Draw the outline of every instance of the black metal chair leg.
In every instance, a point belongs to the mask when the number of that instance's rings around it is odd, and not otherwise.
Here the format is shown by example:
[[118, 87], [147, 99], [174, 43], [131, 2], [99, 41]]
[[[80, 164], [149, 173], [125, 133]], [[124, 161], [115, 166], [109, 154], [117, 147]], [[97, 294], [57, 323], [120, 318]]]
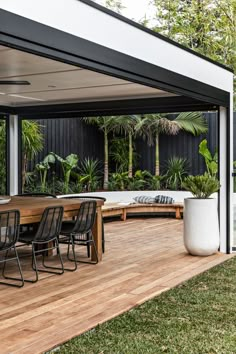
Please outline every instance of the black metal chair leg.
[[39, 279], [38, 274], [38, 270], [36, 257], [35, 252], [34, 246], [32, 243], [32, 251], [31, 262], [31, 266], [33, 270], [35, 273], [35, 279], [25, 279], [25, 282], [34, 283], [36, 283], [38, 280]]
[[[91, 237], [89, 245], [89, 248], [91, 243], [92, 245], [95, 253], [96, 259], [95, 261], [85, 261], [78, 259], [73, 258], [75, 259], [73, 259], [67, 258], [71, 261], [75, 260], [78, 263], [94, 264], [96, 264], [98, 263], [98, 255], [96, 247], [92, 233], [90, 233]], [[76, 239], [75, 241], [75, 246], [76, 244]], [[79, 243], [79, 240], [78, 241]]]
[[87, 255], [89, 259], [90, 257], [90, 245], [88, 242], [87, 247]]
[[[70, 238], [68, 243], [67, 254], [67, 259], [70, 261], [74, 262], [75, 266], [75, 267], [71, 269], [72, 268], [64, 268], [65, 270], [73, 272], [72, 271], [78, 270], [77, 269], [77, 263], [75, 257], [75, 246], [73, 238], [73, 235], [70, 235], [69, 238]], [[69, 253], [70, 247], [71, 244], [72, 248], [73, 259], [71, 259], [69, 254], [70, 252]]]
[[[56, 274], [60, 275], [64, 273], [64, 267], [63, 262], [60, 251], [59, 244], [57, 239], [55, 239], [55, 244], [56, 244], [53, 248], [57, 249], [57, 254], [58, 254], [61, 265], [61, 267], [49, 266], [45, 265], [45, 252], [43, 252], [42, 258], [43, 256], [42, 263], [43, 267], [47, 269], [53, 269], [60, 270], [60, 272], [48, 271], [49, 270], [38, 269], [38, 271], [43, 272], [54, 274]], [[46, 252], [49, 249], [45, 249]]]
[[[2, 275], [4, 279], [14, 280], [16, 281], [20, 281], [21, 283], [20, 285], [7, 282], [0, 281], [0, 284], [6, 285], [10, 285], [11, 286], [20, 288], [24, 286], [24, 280], [22, 271], [20, 263], [18, 254], [14, 244], [13, 248], [15, 253], [15, 257], [11, 258], [12, 259], [7, 259], [8, 254], [9, 250], [7, 250], [5, 255], [3, 268], [2, 271]], [[6, 267], [6, 263], [11, 260], [13, 260], [16, 259], [20, 276], [20, 278], [6, 276], [5, 273]]]

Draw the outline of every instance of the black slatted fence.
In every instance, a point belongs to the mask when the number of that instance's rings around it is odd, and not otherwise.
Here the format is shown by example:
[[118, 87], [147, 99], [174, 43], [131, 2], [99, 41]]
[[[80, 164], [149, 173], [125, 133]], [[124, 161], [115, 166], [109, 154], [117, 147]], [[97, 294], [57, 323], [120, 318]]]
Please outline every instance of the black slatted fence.
[[[103, 161], [104, 154], [103, 147], [103, 134], [96, 126], [88, 125], [80, 118], [47, 119], [41, 120], [38, 122], [43, 126], [43, 130], [45, 135], [44, 149], [29, 166], [29, 170], [33, 170], [35, 164], [43, 159], [45, 155], [52, 151], [61, 156], [64, 157], [72, 153], [78, 154], [81, 160], [89, 157]], [[205, 117], [208, 123], [208, 134], [195, 137], [182, 131], [177, 136], [170, 136], [164, 135], [160, 136], [160, 158], [161, 172], [164, 168], [167, 160], [173, 156], [186, 158], [189, 163], [189, 173], [194, 174], [204, 173], [205, 167], [203, 159], [198, 153], [198, 147], [201, 140], [206, 137], [211, 151], [214, 152], [218, 144], [218, 124], [217, 113], [204, 113]], [[146, 142], [140, 138], [136, 140], [136, 149], [139, 156], [139, 168], [148, 170], [153, 173], [155, 166], [155, 154], [154, 147], [149, 147]], [[234, 115], [234, 131], [236, 135], [236, 112]], [[236, 161], [236, 143], [234, 149], [234, 157]]]

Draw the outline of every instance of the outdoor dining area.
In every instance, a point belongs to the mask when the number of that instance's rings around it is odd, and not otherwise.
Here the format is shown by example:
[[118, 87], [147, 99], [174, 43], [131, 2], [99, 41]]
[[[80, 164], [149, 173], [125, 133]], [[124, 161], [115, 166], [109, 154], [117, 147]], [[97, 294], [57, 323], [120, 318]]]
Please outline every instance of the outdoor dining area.
[[[2, 274], [3, 278], [7, 279], [11, 279], [15, 282], [2, 282], [0, 283], [22, 288], [25, 282], [37, 282], [39, 277], [38, 272], [47, 272], [60, 275], [64, 273], [64, 270], [75, 271], [77, 268], [77, 261], [75, 251], [76, 244], [86, 246], [88, 258], [92, 260], [80, 260], [84, 262], [98, 263], [102, 258], [102, 220], [101, 207], [105, 202], [101, 199], [97, 199], [65, 198], [57, 199], [56, 196], [39, 194], [29, 195], [25, 193], [19, 196], [7, 197], [1, 199], [0, 214], [0, 251], [2, 255], [1, 263], [3, 263]], [[25, 279], [22, 271], [17, 249], [24, 245], [31, 245], [32, 253], [32, 269], [35, 275], [31, 280]], [[73, 262], [73, 267], [65, 268], [62, 260], [60, 248], [60, 243], [67, 244], [68, 248], [67, 253], [67, 259]], [[7, 275], [7, 263], [14, 260], [17, 264], [20, 277], [18, 278]], [[47, 266], [44, 259], [53, 255], [53, 250], [56, 250], [60, 263], [60, 267]], [[38, 268], [37, 261], [37, 256], [41, 256], [43, 269]]]

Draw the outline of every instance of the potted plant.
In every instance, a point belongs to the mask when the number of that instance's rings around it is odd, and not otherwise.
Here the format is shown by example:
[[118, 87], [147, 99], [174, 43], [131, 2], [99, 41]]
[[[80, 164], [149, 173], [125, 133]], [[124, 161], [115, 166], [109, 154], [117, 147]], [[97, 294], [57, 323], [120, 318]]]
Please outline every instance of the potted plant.
[[219, 247], [219, 225], [217, 207], [217, 201], [215, 198], [211, 198], [211, 195], [219, 190], [220, 186], [218, 179], [205, 172], [205, 175], [191, 176], [187, 177], [182, 184], [184, 188], [193, 194], [193, 198], [186, 198], [184, 201], [184, 245], [188, 252], [193, 255], [206, 256], [216, 253]]

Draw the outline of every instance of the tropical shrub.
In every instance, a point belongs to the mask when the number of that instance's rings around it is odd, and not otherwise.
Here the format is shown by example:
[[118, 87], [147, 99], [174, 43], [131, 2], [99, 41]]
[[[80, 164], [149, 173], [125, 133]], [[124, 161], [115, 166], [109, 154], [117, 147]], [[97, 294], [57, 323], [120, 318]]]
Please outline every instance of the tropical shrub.
[[181, 189], [182, 183], [184, 178], [187, 176], [188, 164], [187, 160], [183, 158], [177, 157], [173, 157], [169, 159], [168, 159], [166, 167], [166, 172], [164, 176], [166, 187], [172, 190], [177, 190]]
[[127, 189], [129, 182], [128, 172], [124, 172], [120, 173], [114, 173], [110, 175], [108, 186], [109, 190], [122, 190], [122, 191]]
[[69, 192], [69, 184], [72, 170], [78, 168], [78, 162], [79, 158], [78, 155], [74, 154], [71, 154], [69, 155], [64, 159], [56, 154], [54, 153], [50, 153], [55, 156], [55, 157], [60, 163], [62, 168], [64, 181], [63, 182], [63, 188], [62, 192], [68, 194]]
[[35, 155], [43, 149], [43, 138], [42, 127], [37, 121], [29, 120], [22, 120], [22, 186], [23, 192], [25, 186], [28, 162], [33, 159]]
[[[39, 173], [40, 179], [40, 183], [41, 189], [40, 187], [40, 192], [46, 192], [47, 190], [47, 175], [50, 168], [50, 165], [55, 163], [56, 159], [54, 154], [51, 153], [44, 157], [43, 161], [42, 161], [37, 164], [36, 164], [35, 168]], [[29, 184], [29, 183], [30, 182], [26, 183]]]
[[[109, 155], [110, 159], [115, 163], [115, 172], [120, 173], [127, 171], [128, 171], [129, 163], [129, 143], [127, 139], [122, 137], [114, 137], [110, 142]], [[132, 146], [133, 152], [133, 167], [135, 168], [137, 165], [138, 155], [135, 150], [135, 146], [133, 142], [133, 148]]]

